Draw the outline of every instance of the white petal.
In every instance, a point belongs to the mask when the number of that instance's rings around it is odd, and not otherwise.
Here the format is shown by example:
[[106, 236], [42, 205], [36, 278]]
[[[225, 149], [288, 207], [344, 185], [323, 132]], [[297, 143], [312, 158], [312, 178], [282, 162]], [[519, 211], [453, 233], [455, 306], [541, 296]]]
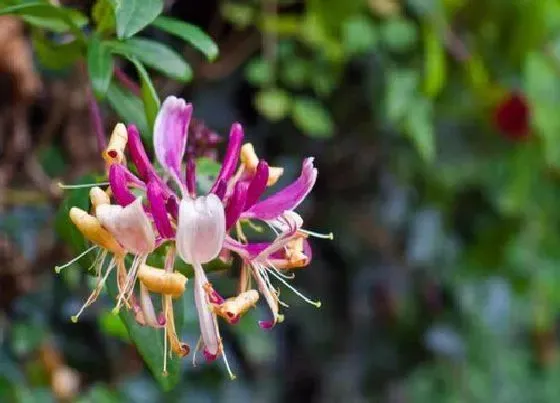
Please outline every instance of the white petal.
[[204, 286], [208, 281], [201, 266], [199, 264], [195, 264], [194, 289], [195, 303], [198, 314], [202, 340], [208, 352], [213, 355], [218, 355], [220, 348], [220, 338], [215, 315], [211, 310], [206, 293], [204, 289]]
[[150, 253], [155, 247], [155, 234], [151, 223], [142, 206], [142, 198], [138, 197], [135, 201], [124, 208], [118, 205], [99, 205], [96, 210], [96, 216], [100, 222], [117, 240], [127, 251], [136, 254], [143, 254]]
[[198, 263], [203, 264], [216, 258], [222, 248], [226, 232], [224, 208], [219, 198], [215, 194], [210, 194], [206, 196], [202, 196], [194, 200], [188, 198], [181, 201], [180, 205], [177, 231], [176, 238], [176, 244], [178, 253], [184, 261], [190, 264]]

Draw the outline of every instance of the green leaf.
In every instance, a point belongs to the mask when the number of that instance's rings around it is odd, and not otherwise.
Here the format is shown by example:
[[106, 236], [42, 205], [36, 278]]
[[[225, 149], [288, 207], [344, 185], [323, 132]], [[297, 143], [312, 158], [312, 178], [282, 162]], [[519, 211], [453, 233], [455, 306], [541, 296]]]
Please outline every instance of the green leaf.
[[557, 107], [560, 100], [560, 81], [553, 66], [541, 53], [529, 53], [526, 57], [524, 69], [524, 73], [527, 96], [531, 104], [532, 124], [536, 130], [536, 134], [543, 141], [545, 158], [547, 163], [552, 166], [556, 167], [560, 167], [560, 115], [557, 111]]
[[182, 81], [189, 81], [192, 77], [192, 71], [190, 67], [180, 55], [166, 45], [151, 40], [134, 38], [123, 42], [111, 41], [111, 50], [116, 53], [121, 54], [130, 59], [137, 59], [145, 65], [157, 70], [170, 77]]
[[96, 96], [100, 99], [104, 98], [110, 84], [113, 72], [113, 59], [109, 47], [106, 42], [100, 41], [98, 37], [92, 36], [88, 45], [87, 60], [88, 71], [93, 90]]
[[74, 41], [62, 44], [58, 44], [48, 40], [42, 32], [37, 29], [33, 29], [31, 33], [32, 43], [39, 62], [44, 68], [51, 70], [63, 70], [71, 66], [82, 56], [83, 46], [79, 41]]
[[381, 35], [386, 46], [392, 51], [402, 53], [409, 51], [414, 47], [418, 39], [418, 33], [416, 27], [413, 22], [399, 17], [395, 17], [385, 21], [381, 26]]
[[386, 78], [387, 86], [385, 104], [389, 120], [396, 122], [405, 116], [409, 107], [415, 99], [419, 80], [419, 75], [417, 71], [413, 70], [395, 69], [391, 69]]
[[204, 54], [208, 60], [213, 61], [218, 57], [219, 51], [217, 44], [213, 40], [213, 39], [198, 27], [194, 25], [169, 17], [160, 16], [155, 19], [152, 25], [169, 33], [179, 37], [189, 43], [195, 48]]
[[151, 130], [147, 122], [142, 101], [136, 96], [115, 83], [111, 83], [107, 92], [107, 99], [111, 106], [124, 121], [125, 123], [135, 124], [138, 128], [144, 140], [149, 142], [151, 138]]
[[275, 88], [260, 91], [255, 98], [255, 105], [261, 114], [270, 120], [275, 121], [283, 119], [289, 112], [291, 105], [291, 99], [290, 94], [283, 90]]
[[107, 334], [118, 338], [124, 341], [130, 341], [127, 329], [120, 317], [110, 312], [104, 312], [99, 316], [98, 320], [98, 324], [100, 328], [103, 332]]
[[295, 98], [292, 113], [292, 118], [296, 126], [311, 137], [320, 138], [327, 138], [333, 136], [334, 124], [331, 117], [325, 108], [317, 101], [314, 98]]
[[273, 79], [271, 66], [267, 61], [262, 58], [256, 58], [251, 60], [246, 67], [245, 72], [248, 82], [256, 86], [263, 86], [268, 83], [272, 82]]
[[374, 49], [378, 39], [377, 33], [373, 24], [370, 19], [361, 14], [350, 18], [345, 21], [343, 28], [344, 47], [349, 54], [358, 54], [373, 50]]
[[306, 60], [291, 57], [290, 62], [282, 66], [279, 73], [282, 81], [287, 86], [294, 89], [301, 89], [305, 86], [309, 79], [309, 78], [314, 71]]
[[439, 95], [445, 84], [446, 78], [446, 56], [444, 46], [434, 27], [425, 22], [423, 27], [424, 45], [424, 91], [427, 96], [431, 98], [435, 98]]
[[135, 34], [151, 23], [156, 17], [162, 13], [163, 9], [163, 0], [115, 0], [115, 15], [117, 30], [117, 36], [121, 39], [128, 38]]
[[423, 98], [419, 98], [412, 103], [407, 115], [404, 123], [405, 129], [405, 133], [411, 138], [415, 145], [417, 150], [425, 161], [430, 162], [434, 160], [436, 148], [435, 147], [435, 139], [433, 119], [433, 106], [431, 102]]
[[160, 101], [156, 91], [150, 78], [146, 70], [143, 65], [139, 62], [134, 59], [132, 61], [135, 66], [139, 76], [141, 80], [141, 89], [142, 99], [144, 106], [144, 110], [149, 127], [153, 127], [154, 125], [157, 114], [160, 108]]
[[96, 26], [96, 32], [102, 34], [114, 33], [116, 27], [115, 14], [115, 0], [97, 0], [95, 4], [92, 9], [92, 16]]
[[83, 39], [83, 34], [80, 29], [88, 23], [88, 18], [83, 14], [78, 11], [63, 7], [57, 7], [47, 3], [29, 3], [11, 6], [0, 9], [0, 15], [5, 15], [12, 14], [21, 16], [25, 21], [31, 25], [47, 29], [56, 32], [67, 32], [69, 29]]
[[220, 9], [222, 17], [234, 25], [239, 28], [246, 28], [250, 26], [253, 22], [255, 18], [255, 9], [250, 5], [246, 4], [242, 4], [230, 2], [222, 3], [221, 10]]
[[67, 168], [63, 155], [59, 147], [54, 145], [49, 145], [44, 148], [40, 149], [39, 154], [39, 158], [41, 165], [45, 172], [48, 176], [53, 177], [63, 175]]

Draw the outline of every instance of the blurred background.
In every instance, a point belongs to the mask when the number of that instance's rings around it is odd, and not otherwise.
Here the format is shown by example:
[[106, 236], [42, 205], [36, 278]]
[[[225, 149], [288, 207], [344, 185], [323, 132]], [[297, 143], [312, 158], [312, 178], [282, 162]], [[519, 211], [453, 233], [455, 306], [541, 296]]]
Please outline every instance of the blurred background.
[[[560, 0], [269, 0], [165, 1], [165, 14], [199, 26], [217, 42], [221, 55], [212, 64], [174, 37], [148, 27], [141, 36], [162, 42], [184, 57], [192, 67], [193, 79], [187, 85], [149, 70], [159, 96], [179, 95], [193, 102], [196, 122], [191, 129], [196, 154], [214, 158], [222, 153], [230, 123], [240, 120], [259, 153], [272, 164], [286, 167], [282, 185], [298, 176], [302, 157], [315, 156], [319, 174], [316, 187], [300, 210], [309, 229], [336, 234], [333, 241], [313, 239], [314, 259], [308, 268], [298, 271], [294, 284], [307, 296], [323, 301], [319, 310], [284, 291], [289, 307], [284, 324], [263, 332], [255, 321], [266, 312], [262, 306], [235, 326], [222, 326], [225, 345], [238, 379], [230, 382], [221, 363], [193, 365], [185, 358], [180, 382], [173, 391], [163, 392], [145, 367], [119, 318], [110, 314], [112, 301], [105, 295], [75, 325], [69, 321], [88, 293], [93, 279], [76, 265], [57, 276], [52, 268], [74, 256], [56, 228], [56, 212], [66, 194], [56, 184], [103, 172], [92, 121], [90, 83], [82, 64], [65, 54], [66, 34], [38, 31], [16, 16], [0, 16], [0, 402], [342, 402], [432, 403], [439, 402], [560, 402], [557, 324], [560, 292]], [[100, 105], [106, 133], [123, 116], [134, 116], [134, 103], [114, 95]], [[198, 334], [196, 316], [189, 297], [183, 337], [195, 344]], [[122, 84], [139, 81], [133, 64], [120, 61], [117, 65]], [[61, 2], [90, 16], [100, 2]], [[232, 277], [226, 273], [216, 274], [216, 282], [232, 282]]]

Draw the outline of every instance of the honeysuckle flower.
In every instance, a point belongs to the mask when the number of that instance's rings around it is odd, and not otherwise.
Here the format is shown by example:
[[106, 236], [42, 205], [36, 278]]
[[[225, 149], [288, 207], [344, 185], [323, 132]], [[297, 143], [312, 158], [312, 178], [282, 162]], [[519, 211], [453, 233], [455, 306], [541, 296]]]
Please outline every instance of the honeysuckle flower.
[[[183, 294], [187, 279], [173, 270], [175, 255], [194, 268], [192, 283], [201, 336], [198, 345], [207, 361], [222, 357], [229, 373], [233, 378], [223, 347], [217, 320], [222, 317], [229, 324], [236, 324], [242, 315], [258, 302], [259, 295], [263, 296], [272, 313], [272, 320], [258, 322], [261, 327], [268, 328], [281, 321], [279, 291], [273, 283], [280, 282], [312, 305], [321, 306], [296, 290], [288, 281], [294, 275], [286, 271], [307, 266], [312, 257], [308, 236], [332, 237], [304, 230], [302, 218], [295, 211], [313, 188], [318, 174], [311, 157], [304, 159], [300, 176], [289, 185], [263, 198], [267, 188], [276, 184], [284, 168], [271, 166], [258, 157], [251, 143], [243, 144], [244, 132], [240, 124], [234, 123], [231, 127], [226, 151], [216, 178], [207, 194], [197, 194], [194, 143], [200, 140], [199, 128], [190, 129], [193, 106], [178, 98], [170, 96], [164, 101], [155, 121], [153, 143], [155, 157], [164, 172], [160, 175], [148, 157], [135, 126], [116, 125], [104, 155], [110, 190], [92, 189], [92, 203], [94, 214], [86, 218], [96, 220], [96, 231], [81, 230], [87, 238], [124, 262], [118, 266], [119, 295], [116, 309], [122, 304], [133, 309], [138, 323], [165, 328], [165, 358], [167, 354], [167, 341], [173, 353], [184, 357], [191, 349], [179, 340], [174, 324], [172, 299]], [[217, 258], [238, 254], [243, 261], [238, 295], [225, 299], [214, 289], [202, 266]], [[161, 269], [146, 265], [146, 257], [164, 242], [168, 245], [165, 267]], [[243, 232], [245, 226], [268, 230], [273, 239], [267, 242], [251, 242]], [[155, 313], [151, 299], [153, 294], [162, 296], [163, 316]], [[127, 271], [124, 261], [125, 255], [133, 255], [133, 262]], [[138, 300], [134, 294], [135, 283], [139, 289]], [[256, 284], [255, 290], [250, 287], [252, 278]], [[116, 204], [110, 204], [109, 191]], [[127, 167], [127, 157], [132, 171]]]

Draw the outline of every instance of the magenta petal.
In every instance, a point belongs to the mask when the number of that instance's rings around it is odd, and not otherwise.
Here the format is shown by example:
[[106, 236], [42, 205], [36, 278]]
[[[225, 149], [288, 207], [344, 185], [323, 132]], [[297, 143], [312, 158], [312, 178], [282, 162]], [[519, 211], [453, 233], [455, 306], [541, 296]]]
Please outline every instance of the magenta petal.
[[141, 180], [135, 175], [127, 168], [124, 165], [123, 167], [125, 174], [127, 183], [134, 185], [141, 188], [145, 188], [145, 183]]
[[223, 200], [226, 192], [227, 190], [227, 185], [226, 181], [222, 180], [220, 180], [217, 184], [215, 191], [212, 192], [217, 195], [220, 200]]
[[168, 217], [167, 212], [166, 203], [163, 191], [160, 185], [155, 181], [150, 181], [147, 185], [147, 197], [154, 222], [158, 231], [163, 238], [172, 238], [175, 232]]
[[294, 182], [283, 189], [262, 201], [257, 203], [241, 216], [244, 218], [254, 218], [264, 220], [269, 220], [277, 218], [286, 211], [290, 211], [294, 209], [302, 202], [313, 187], [315, 183], [317, 175], [317, 170], [313, 165], [313, 157], [304, 159], [301, 176]]
[[255, 204], [266, 189], [269, 175], [269, 170], [268, 165], [263, 159], [258, 163], [255, 174], [252, 179], [249, 186], [246, 199], [244, 210], [251, 208]]
[[173, 195], [172, 195], [167, 199], [166, 204], [166, 208], [168, 213], [177, 221], [178, 217], [179, 205], [175, 196]]
[[203, 350], [203, 355], [207, 362], [209, 362], [213, 361], [217, 359], [217, 354], [213, 354], [209, 352], [205, 347]]
[[137, 170], [139, 175], [144, 181], [148, 180], [151, 174], [155, 174], [154, 169], [146, 153], [136, 126], [130, 124], [127, 129], [128, 133], [128, 137], [127, 148], [131, 159]]
[[249, 185], [244, 182], [238, 182], [235, 187], [233, 193], [227, 202], [227, 206], [225, 210], [226, 218], [226, 230], [229, 230], [238, 220], [242, 212], [243, 212], [246, 201], [247, 193]]
[[117, 203], [122, 206], [126, 206], [130, 204], [136, 200], [136, 198], [133, 194], [128, 188], [126, 171], [125, 167], [119, 164], [112, 164], [109, 169], [109, 182], [112, 193]]
[[185, 183], [186, 181], [187, 190], [192, 197], [196, 197], [196, 165], [193, 157], [189, 156], [187, 160], [185, 176]]
[[156, 157], [160, 164], [179, 182], [180, 180], [181, 165], [186, 145], [188, 134], [188, 127], [192, 113], [192, 105], [186, 103], [184, 99], [169, 96], [164, 101], [156, 118], [154, 125], [154, 148]]
[[258, 324], [262, 329], [267, 329], [265, 330], [271, 329], [274, 325], [275, 324], [274, 321], [259, 321]]
[[243, 127], [238, 123], [234, 123], [230, 130], [228, 146], [223, 161], [220, 171], [210, 192], [215, 193], [221, 181], [224, 181], [226, 184], [235, 172], [240, 155], [240, 151], [244, 136]]
[[223, 303], [224, 303], [225, 300], [216, 290], [212, 289], [212, 292], [208, 294], [208, 299], [210, 303], [219, 305]]

